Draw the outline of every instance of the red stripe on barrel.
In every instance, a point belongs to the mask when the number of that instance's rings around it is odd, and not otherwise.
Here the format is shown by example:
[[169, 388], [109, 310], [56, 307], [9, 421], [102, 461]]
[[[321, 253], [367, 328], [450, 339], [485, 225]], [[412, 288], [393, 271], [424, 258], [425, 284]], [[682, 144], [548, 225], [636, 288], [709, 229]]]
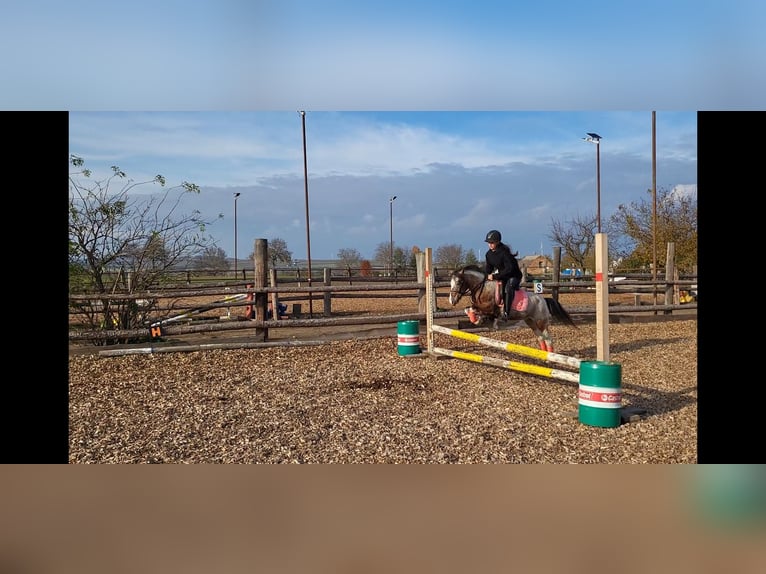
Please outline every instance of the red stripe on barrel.
[[593, 402], [608, 404], [615, 403], [620, 403], [622, 397], [621, 392], [616, 391], [606, 392], [603, 390], [597, 391], [590, 391], [580, 388], [578, 391], [578, 400], [585, 400]]

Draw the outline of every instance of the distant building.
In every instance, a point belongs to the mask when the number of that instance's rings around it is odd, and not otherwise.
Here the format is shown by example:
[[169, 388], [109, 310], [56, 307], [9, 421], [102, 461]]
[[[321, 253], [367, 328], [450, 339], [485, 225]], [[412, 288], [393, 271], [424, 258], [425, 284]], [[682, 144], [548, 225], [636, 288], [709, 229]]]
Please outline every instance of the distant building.
[[548, 256], [542, 255], [530, 255], [524, 257], [519, 260], [519, 264], [525, 274], [530, 276], [539, 277], [552, 273], [553, 267], [553, 262]]

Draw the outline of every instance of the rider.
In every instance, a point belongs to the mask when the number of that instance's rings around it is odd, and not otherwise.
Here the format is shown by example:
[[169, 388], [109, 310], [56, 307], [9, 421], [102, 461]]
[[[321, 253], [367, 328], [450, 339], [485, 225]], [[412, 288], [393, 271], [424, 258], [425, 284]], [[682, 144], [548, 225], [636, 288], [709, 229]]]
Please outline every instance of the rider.
[[485, 270], [489, 280], [496, 280], [501, 281], [503, 287], [504, 299], [502, 318], [507, 320], [509, 311], [515, 292], [519, 287], [522, 277], [522, 273], [517, 260], [518, 252], [512, 252], [509, 246], [502, 242], [501, 233], [497, 230], [490, 230], [487, 234], [485, 240], [489, 244], [489, 249], [486, 253], [485, 258], [486, 263]]

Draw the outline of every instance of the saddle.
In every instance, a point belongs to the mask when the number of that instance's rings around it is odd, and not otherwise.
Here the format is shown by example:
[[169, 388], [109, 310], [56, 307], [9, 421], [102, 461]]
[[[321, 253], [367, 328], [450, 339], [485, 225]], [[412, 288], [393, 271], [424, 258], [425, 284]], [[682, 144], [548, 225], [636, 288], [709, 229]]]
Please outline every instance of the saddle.
[[[529, 297], [527, 292], [524, 289], [520, 288], [515, 290], [513, 301], [511, 303], [511, 310], [522, 312], [526, 311]], [[502, 308], [504, 301], [503, 302], [502, 281], [495, 281], [495, 301], [498, 306]]]

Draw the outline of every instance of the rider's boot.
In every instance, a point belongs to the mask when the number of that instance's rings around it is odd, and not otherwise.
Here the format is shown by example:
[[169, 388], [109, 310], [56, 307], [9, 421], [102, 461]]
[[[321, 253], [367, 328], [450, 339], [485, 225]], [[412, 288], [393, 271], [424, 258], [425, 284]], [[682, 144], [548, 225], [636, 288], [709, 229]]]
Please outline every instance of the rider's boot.
[[507, 320], [509, 315], [512, 302], [513, 298], [513, 294], [514, 292], [513, 288], [509, 287], [506, 291], [504, 295], [504, 299], [503, 312], [502, 317]]

